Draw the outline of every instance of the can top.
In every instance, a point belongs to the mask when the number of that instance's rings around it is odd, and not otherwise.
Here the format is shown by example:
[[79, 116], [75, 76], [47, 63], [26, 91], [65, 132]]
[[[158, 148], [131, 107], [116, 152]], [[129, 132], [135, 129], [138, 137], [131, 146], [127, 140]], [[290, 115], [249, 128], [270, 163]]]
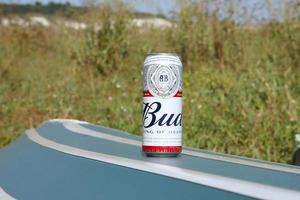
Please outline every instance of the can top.
[[175, 53], [148, 53], [148, 56], [153, 56], [162, 55], [175, 56], [179, 56]]

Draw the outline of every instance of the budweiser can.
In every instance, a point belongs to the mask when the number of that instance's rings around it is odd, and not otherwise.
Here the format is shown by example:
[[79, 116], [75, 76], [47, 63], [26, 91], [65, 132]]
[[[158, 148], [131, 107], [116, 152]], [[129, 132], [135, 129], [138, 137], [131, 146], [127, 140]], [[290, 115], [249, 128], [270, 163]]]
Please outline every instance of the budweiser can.
[[175, 54], [171, 53], [152, 53], [147, 56], [144, 62], [143, 74], [144, 78], [143, 112], [143, 152], [150, 156], [177, 156], [182, 150], [182, 64], [179, 57]]

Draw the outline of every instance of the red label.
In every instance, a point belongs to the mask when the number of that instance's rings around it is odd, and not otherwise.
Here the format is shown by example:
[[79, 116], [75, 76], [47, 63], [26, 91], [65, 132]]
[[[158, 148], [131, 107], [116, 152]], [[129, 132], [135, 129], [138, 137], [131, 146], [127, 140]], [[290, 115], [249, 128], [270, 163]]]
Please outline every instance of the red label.
[[[144, 91], [144, 97], [153, 97], [153, 95], [149, 92], [151, 91]], [[174, 96], [175, 97], [182, 97], [182, 91], [178, 91]]]
[[148, 91], [144, 91], [144, 97], [152, 97], [153, 95]]
[[174, 97], [182, 97], [182, 92], [180, 91], [178, 91], [175, 95]]
[[146, 152], [152, 152], [165, 153], [163, 152], [167, 153], [172, 152], [180, 153], [182, 150], [182, 146], [143, 146], [143, 151]]

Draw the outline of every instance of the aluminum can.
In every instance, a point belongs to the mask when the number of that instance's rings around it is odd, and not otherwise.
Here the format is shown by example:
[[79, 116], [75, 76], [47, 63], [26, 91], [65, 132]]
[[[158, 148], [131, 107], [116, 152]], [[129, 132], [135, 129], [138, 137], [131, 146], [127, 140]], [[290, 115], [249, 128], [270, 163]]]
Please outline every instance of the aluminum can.
[[142, 148], [144, 153], [149, 156], [177, 156], [182, 150], [182, 70], [183, 66], [178, 55], [171, 53], [152, 53], [147, 56], [144, 62], [143, 72], [144, 82], [143, 107], [143, 144]]

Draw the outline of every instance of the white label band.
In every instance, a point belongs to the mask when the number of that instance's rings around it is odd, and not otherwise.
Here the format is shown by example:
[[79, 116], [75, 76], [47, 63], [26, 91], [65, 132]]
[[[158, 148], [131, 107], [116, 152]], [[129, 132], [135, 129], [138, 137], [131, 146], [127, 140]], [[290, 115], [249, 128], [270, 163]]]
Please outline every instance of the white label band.
[[165, 99], [161, 99], [154, 97], [144, 97], [143, 116], [144, 133], [143, 136], [143, 146], [182, 146], [182, 98], [176, 97]]

